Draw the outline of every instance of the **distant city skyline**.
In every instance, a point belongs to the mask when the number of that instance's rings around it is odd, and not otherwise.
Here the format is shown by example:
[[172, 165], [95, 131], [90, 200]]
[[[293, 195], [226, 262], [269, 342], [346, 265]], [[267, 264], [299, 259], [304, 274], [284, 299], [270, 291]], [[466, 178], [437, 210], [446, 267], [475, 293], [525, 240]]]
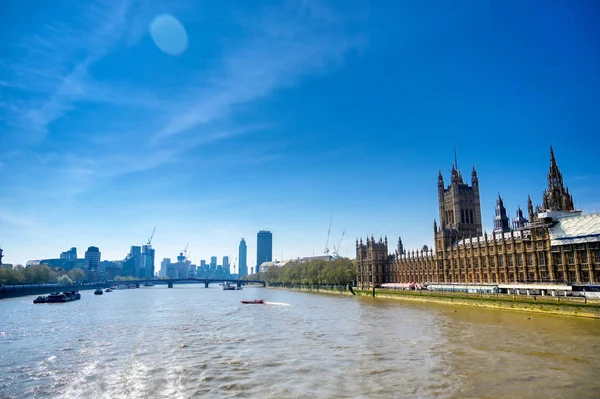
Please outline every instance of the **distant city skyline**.
[[[354, 239], [384, 231], [394, 243], [400, 235], [407, 250], [433, 245], [430, 226], [436, 216], [436, 178], [440, 168], [446, 177], [450, 172], [456, 146], [459, 170], [467, 177], [475, 163], [479, 177], [482, 228], [492, 232], [499, 191], [511, 221], [519, 205], [524, 210], [529, 192], [538, 204], [547, 173], [548, 146], [552, 144], [577, 207], [587, 211], [600, 211], [600, 170], [597, 160], [600, 125], [600, 60], [596, 39], [600, 18], [597, 1], [515, 2], [381, 2], [300, 0], [229, 3], [225, 2], [93, 0], [86, 2], [67, 1], [37, 2], [34, 8], [10, 1], [0, 15], [6, 38], [0, 44], [4, 62], [0, 66], [0, 182], [0, 243], [6, 264], [25, 264], [28, 260], [59, 257], [61, 252], [76, 246], [80, 257], [90, 245], [100, 248], [103, 260], [124, 260], [132, 247], [144, 245], [156, 225], [152, 243], [155, 259], [175, 259], [188, 242], [194, 264], [214, 256], [236, 256], [240, 237], [247, 237], [248, 269], [256, 266], [256, 232], [264, 227], [275, 234], [273, 254], [286, 259], [324, 254], [330, 215], [334, 214], [330, 242], [337, 245], [347, 226], [339, 255], [354, 257]], [[169, 13], [185, 27], [187, 47], [166, 48], [149, 33], [150, 22], [160, 13]]]

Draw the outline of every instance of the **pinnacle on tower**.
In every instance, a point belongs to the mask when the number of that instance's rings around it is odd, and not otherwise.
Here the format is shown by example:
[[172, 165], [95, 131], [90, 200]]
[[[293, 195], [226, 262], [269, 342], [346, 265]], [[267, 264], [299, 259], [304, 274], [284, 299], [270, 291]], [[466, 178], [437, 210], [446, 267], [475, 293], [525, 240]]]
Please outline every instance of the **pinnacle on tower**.
[[478, 184], [478, 177], [476, 169], [475, 170], [475, 165], [473, 164], [472, 176], [471, 181], [472, 185], [474, 185]]
[[534, 210], [532, 201], [530, 195], [528, 195], [528, 202], [527, 200], [528, 207], [527, 205], [529, 221], [532, 222], [533, 222], [535, 216], [534, 215]]
[[557, 211], [573, 211], [574, 209], [571, 197], [569, 193], [564, 187], [562, 175], [557, 165], [555, 156], [552, 145], [550, 147], [550, 165], [547, 178], [548, 180], [548, 188], [544, 191], [542, 203], [544, 210]]
[[520, 207], [521, 206], [518, 206], [515, 219], [513, 221], [513, 228], [518, 230], [525, 227], [528, 221], [528, 220], [524, 218], [523, 213]]
[[501, 197], [499, 192], [498, 195], [497, 202], [494, 221], [494, 230], [500, 232], [506, 232], [510, 231], [509, 223], [509, 219]]
[[397, 246], [397, 250], [399, 254], [403, 255], [405, 253], [401, 237], [399, 237]]

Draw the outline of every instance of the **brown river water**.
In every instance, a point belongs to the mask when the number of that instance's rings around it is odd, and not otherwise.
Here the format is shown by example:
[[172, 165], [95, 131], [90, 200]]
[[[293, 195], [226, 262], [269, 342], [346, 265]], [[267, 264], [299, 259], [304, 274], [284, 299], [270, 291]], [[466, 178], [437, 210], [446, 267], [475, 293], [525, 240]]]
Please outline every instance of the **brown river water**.
[[[508, 311], [399, 301], [390, 299], [326, 295], [261, 288], [246, 288], [240, 291], [223, 291], [217, 286], [206, 289], [203, 285], [177, 285], [172, 289], [160, 286], [118, 291], [97, 296], [85, 290], [80, 301], [63, 304], [32, 304], [33, 296], [0, 300], [0, 398], [263, 398], [600, 398], [600, 320]], [[266, 305], [242, 305], [239, 300], [265, 298]]]

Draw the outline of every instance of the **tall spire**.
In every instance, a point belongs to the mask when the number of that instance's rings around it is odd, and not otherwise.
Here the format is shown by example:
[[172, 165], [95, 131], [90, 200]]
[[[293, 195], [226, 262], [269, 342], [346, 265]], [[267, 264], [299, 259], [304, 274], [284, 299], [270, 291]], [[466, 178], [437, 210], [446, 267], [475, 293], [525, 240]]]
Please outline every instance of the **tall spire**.
[[525, 227], [528, 221], [528, 220], [524, 218], [523, 213], [519, 205], [516, 213], [516, 217], [513, 221], [513, 228], [515, 229], [519, 229]]
[[552, 145], [550, 147], [550, 165], [547, 178], [548, 182], [548, 187], [543, 194], [542, 205], [545, 210], [560, 211], [574, 211], [572, 198], [564, 186], [562, 175], [557, 165], [555, 156]]
[[498, 232], [506, 232], [510, 231], [509, 223], [509, 219], [501, 197], [499, 193], [498, 194], [495, 217], [494, 220], [494, 230]]
[[529, 220], [531, 222], [533, 222], [535, 217], [534, 214], [534, 210], [532, 201], [530, 195], [528, 195], [528, 202], [527, 200], [528, 207], [527, 205]]
[[397, 250], [400, 255], [403, 255], [405, 253], [403, 245], [401, 238], [402, 237], [399, 237], [397, 245]]

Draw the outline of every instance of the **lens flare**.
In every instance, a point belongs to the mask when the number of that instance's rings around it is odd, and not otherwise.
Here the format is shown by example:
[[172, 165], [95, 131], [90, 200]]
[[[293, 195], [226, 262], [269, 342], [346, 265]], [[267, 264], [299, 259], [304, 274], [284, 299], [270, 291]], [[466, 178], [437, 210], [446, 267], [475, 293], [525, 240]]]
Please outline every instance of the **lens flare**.
[[157, 16], [150, 22], [149, 31], [152, 38], [157, 47], [164, 52], [171, 55], [181, 55], [187, 49], [188, 43], [188, 36], [185, 28], [177, 18], [169, 14], [162, 14]]

